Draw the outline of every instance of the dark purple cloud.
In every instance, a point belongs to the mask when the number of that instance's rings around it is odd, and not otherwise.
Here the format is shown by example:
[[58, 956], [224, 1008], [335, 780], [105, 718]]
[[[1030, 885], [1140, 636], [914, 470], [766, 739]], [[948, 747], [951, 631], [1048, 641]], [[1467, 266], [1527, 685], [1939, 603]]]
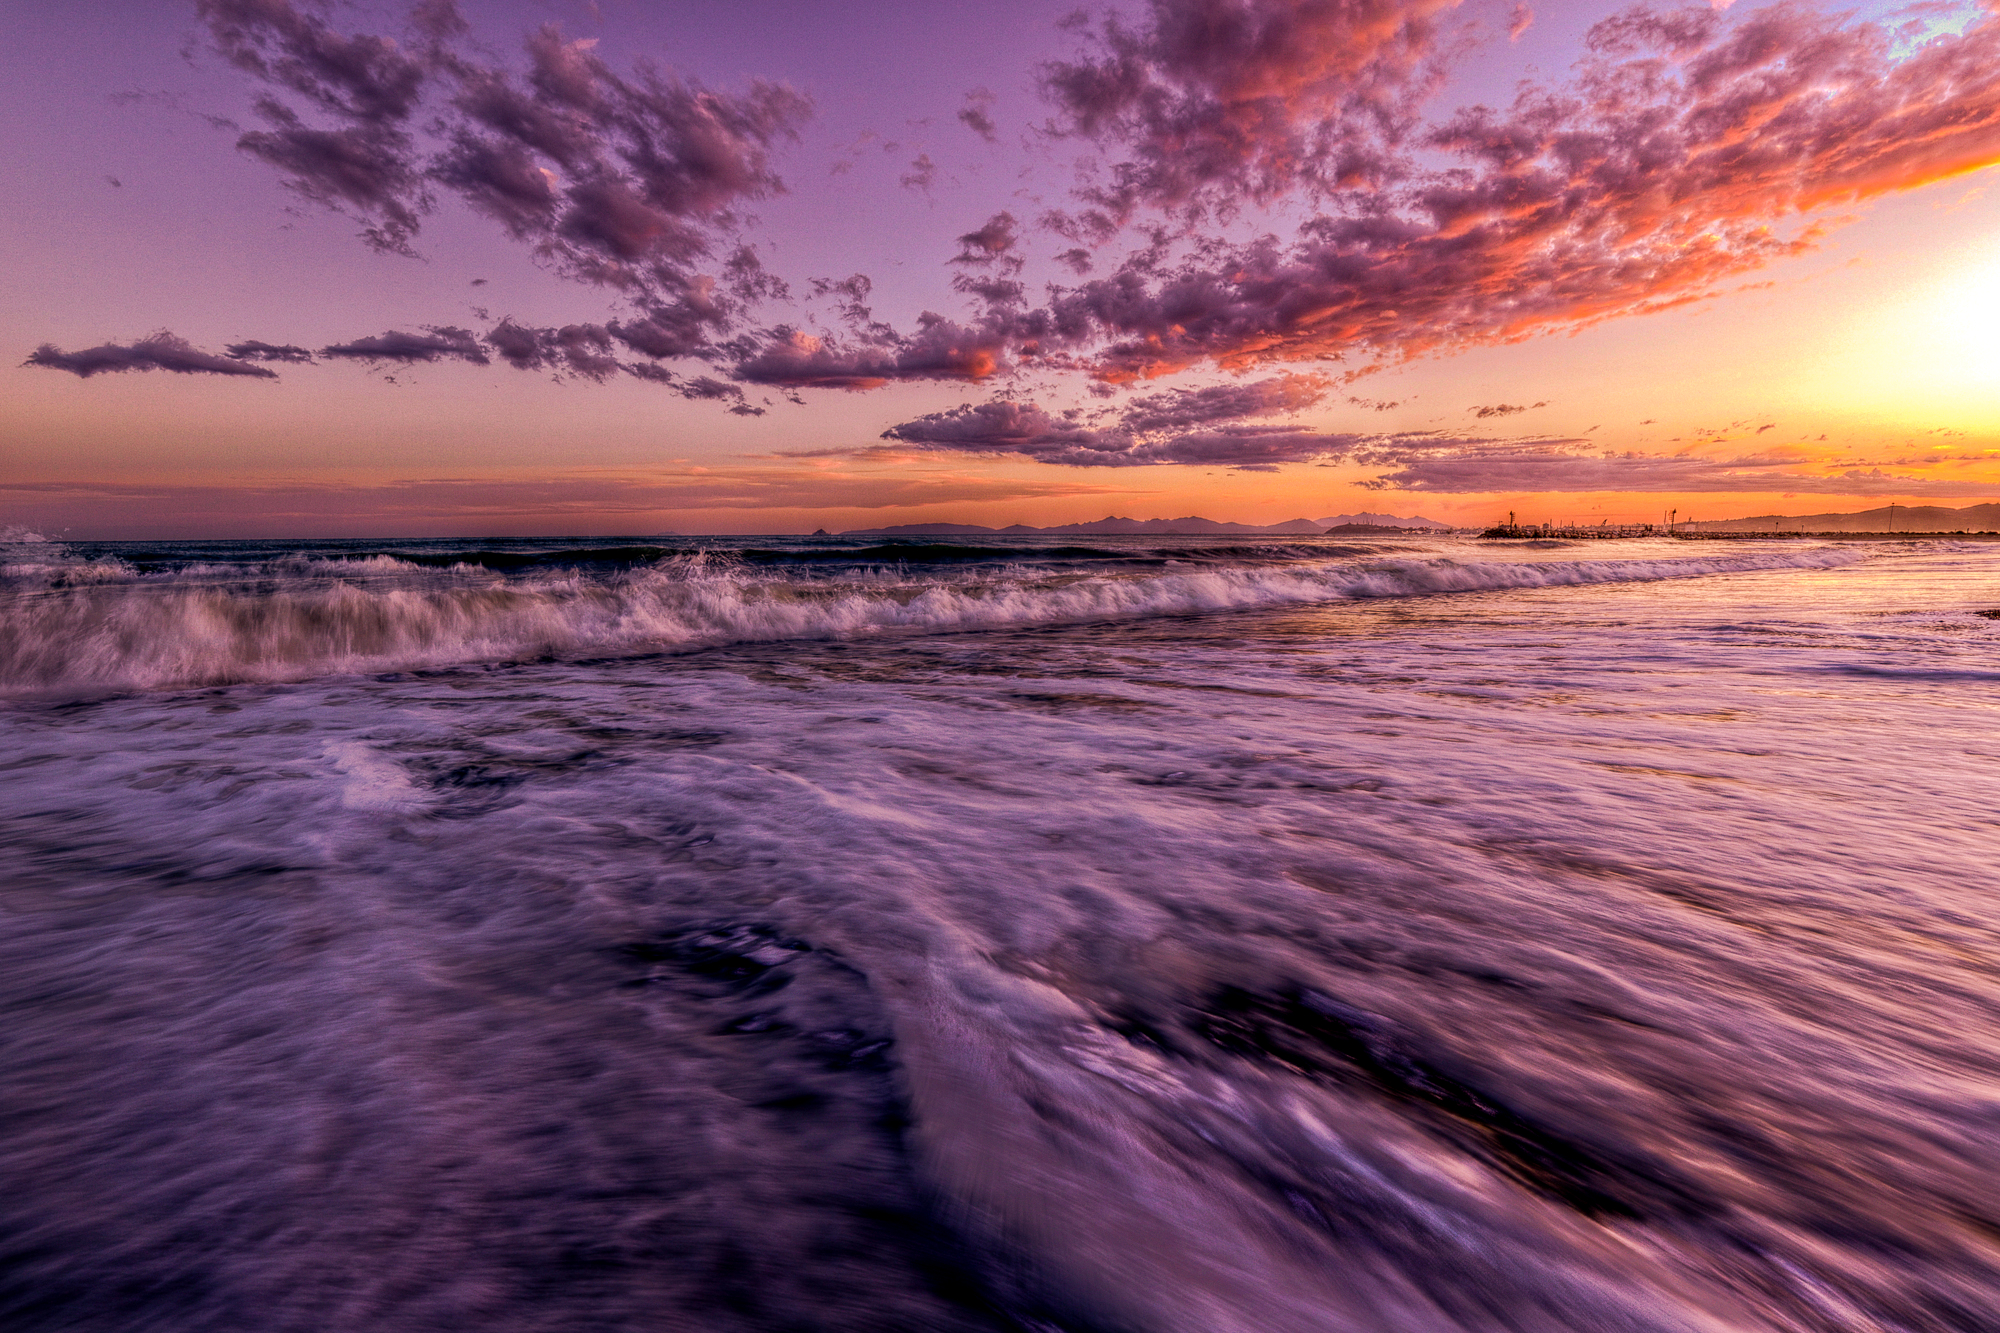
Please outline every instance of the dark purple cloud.
[[623, 369], [636, 377], [668, 387], [684, 399], [692, 401], [715, 401], [729, 403], [728, 412], [742, 416], [764, 416], [765, 409], [749, 403], [740, 385], [721, 381], [709, 376], [686, 378], [656, 364], [641, 362], [624, 364]]
[[1110, 426], [1097, 425], [1078, 409], [1054, 416], [1032, 402], [998, 399], [937, 412], [890, 428], [882, 438], [928, 450], [990, 455], [1011, 454], [1066, 466], [1134, 466], [1195, 463], [1262, 469], [1349, 452], [1362, 437], [1328, 434], [1287, 425], [1249, 424], [1244, 419], [1294, 412], [1320, 402], [1331, 386], [1324, 376], [1282, 375], [1262, 381], [1175, 391], [1134, 399]]
[[231, 64], [277, 90], [295, 95], [336, 123], [332, 128], [308, 125], [290, 103], [271, 95], [258, 99], [257, 111], [271, 128], [241, 134], [237, 147], [286, 173], [287, 186], [321, 205], [350, 212], [364, 222], [363, 238], [378, 249], [406, 253], [431, 203], [405, 124], [416, 109], [430, 71], [425, 62], [388, 37], [337, 34], [317, 15], [300, 12], [285, 0], [198, 0], [196, 12], [207, 26], [213, 48]]
[[793, 136], [810, 109], [804, 98], [784, 87], [757, 81], [741, 94], [716, 93], [643, 64], [623, 75], [549, 25], [528, 36], [525, 70], [502, 67], [459, 49], [466, 27], [450, 0], [428, 0], [411, 11], [404, 39], [335, 32], [325, 20], [284, 0], [199, 0], [213, 50], [272, 90], [256, 104], [269, 128], [243, 134], [238, 147], [282, 170], [291, 189], [362, 220], [364, 238], [377, 248], [409, 253], [438, 187], [455, 194], [568, 277], [623, 292], [643, 307], [646, 321], [677, 326], [681, 337], [649, 341], [682, 356], [708, 347], [685, 334], [727, 324], [741, 305], [768, 288], [734, 256], [701, 273], [741, 221], [737, 206], [783, 189], [769, 162], [775, 145]]
[[226, 355], [234, 360], [294, 364], [311, 364], [314, 356], [308, 349], [294, 345], [276, 345], [253, 340], [228, 345], [225, 349]]
[[810, 110], [804, 98], [778, 85], [756, 82], [743, 94], [718, 94], [641, 64], [630, 77], [616, 74], [583, 43], [565, 41], [555, 27], [543, 27], [524, 44], [529, 66], [524, 76], [449, 53], [436, 59], [440, 83], [449, 85], [448, 145], [431, 174], [572, 278], [624, 291], [660, 308], [675, 305], [699, 293], [712, 309], [722, 307], [731, 275], [727, 265], [705, 283], [695, 270], [739, 224], [736, 206], [784, 188], [769, 164], [774, 145], [792, 137]]
[[906, 337], [890, 334], [844, 342], [782, 327], [771, 332], [733, 368], [737, 377], [747, 382], [795, 388], [872, 389], [893, 381], [956, 380], [977, 382], [1002, 371], [1006, 337], [984, 327], [968, 327], [929, 313], [919, 318], [918, 332]]
[[960, 264], [985, 265], [999, 259], [1015, 248], [1019, 241], [1018, 220], [1010, 213], [1003, 211], [989, 219], [982, 227], [959, 237], [960, 252], [952, 262]]
[[401, 364], [432, 363], [443, 360], [461, 360], [478, 365], [491, 364], [476, 334], [456, 326], [425, 326], [422, 334], [393, 330], [378, 335], [320, 348], [318, 355], [325, 358]]
[[396, 124], [405, 120], [416, 106], [429, 71], [421, 59], [411, 56], [392, 39], [371, 35], [344, 36], [333, 32], [317, 14], [301, 13], [285, 0], [197, 0], [196, 13], [207, 24], [214, 48], [232, 64], [262, 80], [291, 91], [344, 120], [365, 124]]
[[1118, 427], [1098, 428], [1064, 416], [1053, 416], [1033, 403], [995, 399], [985, 403], [964, 405], [892, 427], [882, 438], [932, 451], [987, 455], [1020, 455], [1038, 462], [1075, 467], [1127, 467], [1172, 464], [1201, 464], [1264, 469], [1345, 453], [1357, 439], [1284, 426], [1232, 425], [1201, 429], [1150, 440]]
[[717, 299], [712, 281], [698, 278], [687, 285], [674, 300], [643, 303], [636, 318], [610, 321], [607, 327], [612, 336], [636, 352], [657, 359], [673, 359], [703, 356], [713, 350], [712, 340], [731, 327], [732, 313]]
[[238, 148], [287, 174], [286, 185], [301, 196], [327, 207], [352, 211], [364, 222], [362, 236], [372, 247], [385, 252], [415, 255], [411, 242], [434, 203], [419, 174], [407, 160], [407, 136], [372, 127], [346, 127], [332, 130], [307, 128], [286, 109], [269, 100], [259, 103], [275, 126], [272, 130], [246, 132], [238, 138]]
[[1490, 405], [1476, 406], [1467, 410], [1481, 420], [1518, 414], [1548, 405], [1546, 401], [1538, 401], [1532, 404], [1522, 405], [1503, 403]]
[[613, 354], [613, 334], [603, 325], [577, 324], [554, 328], [526, 327], [504, 319], [486, 333], [484, 340], [506, 363], [518, 369], [574, 375], [600, 382], [619, 371], [620, 363]]
[[1081, 193], [1118, 224], [1139, 208], [1224, 214], [1299, 191], [1378, 188], [1399, 174], [1386, 150], [1406, 134], [1418, 108], [1441, 81], [1438, 17], [1457, 0], [1151, 0], [1141, 27], [1128, 28], [1115, 15], [1104, 21], [1075, 60], [1049, 63], [1041, 71], [1043, 90], [1056, 109], [1055, 132], [1092, 139], [1129, 155], [1109, 168], [1107, 181]]
[[127, 345], [109, 344], [67, 353], [52, 344], [41, 344], [22, 364], [64, 370], [83, 378], [105, 373], [159, 369], [179, 373], [192, 373], [270, 379], [276, 378], [275, 372], [242, 360], [204, 353], [173, 333], [163, 330]]
[[1120, 428], [1145, 436], [1184, 431], [1217, 422], [1296, 412], [1319, 404], [1333, 387], [1331, 379], [1323, 375], [1287, 374], [1256, 381], [1229, 383], [1191, 390], [1179, 389], [1133, 399], [1120, 416]]

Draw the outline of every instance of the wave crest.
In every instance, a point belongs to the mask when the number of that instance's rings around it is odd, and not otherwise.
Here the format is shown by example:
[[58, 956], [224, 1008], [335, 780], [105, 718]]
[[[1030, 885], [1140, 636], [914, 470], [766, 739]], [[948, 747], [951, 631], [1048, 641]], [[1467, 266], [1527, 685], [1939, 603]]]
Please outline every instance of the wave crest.
[[464, 561], [438, 569], [382, 554], [357, 560], [295, 560], [250, 578], [241, 571], [186, 567], [170, 577], [138, 576], [118, 562], [35, 563], [33, 577], [11, 577], [0, 591], [0, 693], [84, 692], [299, 679], [324, 675], [538, 658], [608, 656], [744, 642], [841, 637], [884, 632], [952, 631], [1232, 610], [1336, 600], [1655, 580], [1787, 568], [1828, 568], [1865, 558], [1865, 551], [1850, 547], [1680, 559], [1518, 562], [1407, 558], [1340, 559], [1280, 566], [1224, 565], [1077, 573], [943, 561], [942, 567], [811, 572], [770, 567], [731, 552], [687, 551], [622, 571], [550, 565], [510, 575]]

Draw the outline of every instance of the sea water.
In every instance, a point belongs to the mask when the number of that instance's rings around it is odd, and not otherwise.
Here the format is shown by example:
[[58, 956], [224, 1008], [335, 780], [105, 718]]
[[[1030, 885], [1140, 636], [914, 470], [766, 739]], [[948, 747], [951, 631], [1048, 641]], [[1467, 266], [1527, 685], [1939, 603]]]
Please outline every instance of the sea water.
[[1313, 1330], [1988, 1330], [2000, 1320], [2000, 546], [1948, 542], [1049, 539], [57, 544], [12, 532], [0, 565], [0, 1326], [10, 1330], [1104, 1330], [1270, 1333]]

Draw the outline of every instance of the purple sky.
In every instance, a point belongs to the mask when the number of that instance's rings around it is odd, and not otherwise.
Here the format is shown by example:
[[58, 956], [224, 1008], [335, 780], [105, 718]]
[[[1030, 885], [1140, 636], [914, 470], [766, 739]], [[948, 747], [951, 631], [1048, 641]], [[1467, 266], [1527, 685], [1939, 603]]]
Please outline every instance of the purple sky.
[[1984, 168], [2000, 156], [2000, 20], [1978, 6], [1863, 10], [1280, 0], [1157, 0], [1111, 20], [1062, 5], [483, 3], [316, 7], [290, 0], [12, 8], [1, 93], [15, 190], [0, 320], [12, 345], [0, 422], [0, 525], [108, 536], [799, 530], [940, 518], [1006, 523], [1188, 513], [1267, 521], [1360, 508], [1478, 519], [1505, 507], [1583, 517], [1861, 507], [1888, 498], [1963, 503], [2000, 494], [2000, 246]]

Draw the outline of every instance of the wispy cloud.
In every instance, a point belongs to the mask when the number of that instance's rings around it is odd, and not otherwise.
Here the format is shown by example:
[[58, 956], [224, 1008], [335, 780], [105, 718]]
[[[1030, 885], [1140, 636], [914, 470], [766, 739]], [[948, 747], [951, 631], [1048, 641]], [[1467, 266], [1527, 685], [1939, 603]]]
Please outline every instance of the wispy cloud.
[[990, 109], [995, 100], [995, 94], [981, 86], [966, 94], [964, 104], [956, 114], [957, 119], [981, 138], [990, 144], [998, 141], [998, 129], [990, 113]]
[[259, 341], [252, 340], [228, 345], [225, 349], [226, 356], [237, 360], [289, 364], [310, 364], [314, 359], [310, 350], [296, 345], [275, 345]]
[[1079, 410], [1053, 416], [1032, 402], [998, 399], [935, 413], [889, 428], [882, 438], [926, 450], [975, 454], [1012, 454], [1066, 466], [1124, 467], [1177, 463], [1198, 463], [1261, 468], [1320, 457], [1347, 449], [1357, 437], [1329, 435], [1290, 425], [1252, 424], [1249, 419], [1295, 412], [1319, 403], [1332, 388], [1326, 376], [1285, 374], [1254, 382], [1175, 390], [1137, 398], [1109, 425], [1094, 424]]
[[69, 353], [51, 344], [42, 344], [22, 364], [61, 370], [86, 378], [105, 373], [159, 369], [177, 373], [276, 379], [275, 372], [236, 357], [234, 347], [228, 357], [202, 352], [186, 340], [164, 329], [128, 344], [109, 343]]
[[431, 363], [443, 360], [459, 360], [478, 365], [490, 364], [490, 360], [476, 335], [465, 329], [453, 326], [426, 326], [421, 333], [392, 330], [377, 335], [322, 347], [318, 355], [329, 359], [401, 364]]

